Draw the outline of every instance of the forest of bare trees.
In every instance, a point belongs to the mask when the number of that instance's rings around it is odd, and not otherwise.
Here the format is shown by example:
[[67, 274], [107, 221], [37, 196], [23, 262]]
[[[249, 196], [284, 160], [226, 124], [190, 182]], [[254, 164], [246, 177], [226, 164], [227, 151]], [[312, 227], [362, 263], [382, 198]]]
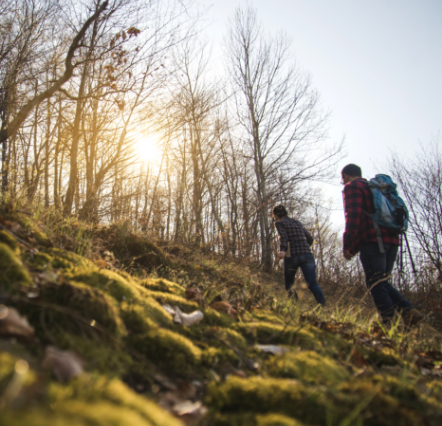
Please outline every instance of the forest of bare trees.
[[275, 202], [287, 203], [298, 213], [309, 211], [309, 220], [313, 223], [312, 182], [327, 179], [333, 174], [332, 167], [339, 158], [341, 146], [330, 144], [327, 138], [328, 113], [322, 109], [319, 96], [310, 79], [291, 58], [290, 41], [285, 35], [265, 36], [253, 9], [238, 9], [228, 29], [221, 70], [200, 28], [199, 16], [189, 12], [191, 5], [181, 1], [95, 0], [80, 4], [55, 0], [5, 0], [1, 2], [0, 89], [2, 168], [2, 195], [28, 205], [55, 209], [65, 216], [73, 215], [95, 223], [126, 221], [131, 228], [165, 240], [206, 245], [219, 253], [259, 261], [266, 270], [271, 269], [274, 240], [270, 211]]

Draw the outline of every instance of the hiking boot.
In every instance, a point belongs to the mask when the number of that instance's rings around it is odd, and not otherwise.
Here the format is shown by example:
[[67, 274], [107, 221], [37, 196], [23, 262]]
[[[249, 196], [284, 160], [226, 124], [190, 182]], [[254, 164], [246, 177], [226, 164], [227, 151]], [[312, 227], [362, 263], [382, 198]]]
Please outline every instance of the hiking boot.
[[411, 327], [419, 325], [425, 318], [417, 309], [412, 309], [405, 311], [402, 315], [405, 325], [407, 329], [411, 328]]

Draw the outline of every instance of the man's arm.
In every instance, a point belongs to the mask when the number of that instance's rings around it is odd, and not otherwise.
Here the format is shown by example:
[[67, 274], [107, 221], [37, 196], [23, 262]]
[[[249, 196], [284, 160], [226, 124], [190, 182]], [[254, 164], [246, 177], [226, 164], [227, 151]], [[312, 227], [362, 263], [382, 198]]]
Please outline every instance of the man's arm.
[[280, 252], [286, 252], [288, 248], [288, 237], [284, 224], [279, 221], [280, 222], [275, 222], [275, 224], [277, 231], [279, 235], [280, 243]]
[[351, 257], [355, 254], [354, 249], [358, 239], [358, 231], [360, 230], [363, 212], [363, 195], [361, 190], [355, 186], [348, 184], [344, 187], [343, 193], [345, 220], [345, 229], [343, 237], [343, 249], [345, 254], [346, 250]]
[[307, 241], [307, 242], [309, 246], [312, 246], [314, 240], [313, 239], [313, 238], [307, 229], [304, 226], [304, 231]]

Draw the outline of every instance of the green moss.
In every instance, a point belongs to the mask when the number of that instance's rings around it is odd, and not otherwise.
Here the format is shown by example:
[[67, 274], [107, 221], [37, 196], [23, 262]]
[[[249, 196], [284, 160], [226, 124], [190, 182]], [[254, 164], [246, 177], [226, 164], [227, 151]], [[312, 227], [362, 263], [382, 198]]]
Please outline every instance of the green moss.
[[149, 279], [142, 280], [140, 284], [144, 287], [148, 289], [153, 291], [171, 293], [179, 295], [183, 295], [185, 291], [184, 287], [183, 287], [178, 284], [163, 278], [156, 279], [154, 278], [147, 278]]
[[[249, 318], [250, 316], [250, 321], [256, 320], [260, 321], [264, 321], [273, 323], [284, 324], [284, 320], [280, 317], [273, 313], [269, 311], [261, 310], [255, 310], [250, 313], [248, 313]], [[247, 320], [249, 321], [248, 317]]]
[[218, 366], [224, 366], [226, 363], [231, 364], [237, 364], [239, 359], [237, 355], [230, 349], [225, 346], [221, 347], [214, 347], [210, 346], [202, 351], [202, 360], [203, 364], [210, 368], [214, 368]]
[[3, 291], [14, 292], [18, 291], [18, 286], [32, 286], [33, 282], [31, 277], [26, 269], [11, 249], [10, 247], [3, 243], [0, 243], [0, 268], [1, 284], [0, 289]]
[[70, 419], [68, 415], [46, 408], [42, 409], [38, 409], [34, 407], [25, 411], [0, 411], [0, 424], [11, 426], [45, 426], [49, 425], [54, 426], [85, 426], [86, 424], [84, 419]]
[[393, 349], [389, 348], [385, 348], [381, 350], [371, 350], [361, 351], [365, 354], [365, 359], [370, 363], [378, 367], [385, 366], [389, 366], [402, 365], [403, 363], [402, 359], [397, 355]]
[[256, 426], [303, 426], [301, 422], [292, 418], [278, 414], [269, 414], [267, 415], [256, 416]]
[[357, 379], [343, 383], [335, 388], [328, 390], [322, 386], [318, 387], [307, 387], [298, 381], [285, 379], [254, 378], [242, 379], [235, 377], [231, 377], [222, 384], [211, 384], [206, 402], [212, 409], [222, 414], [252, 412], [259, 414], [279, 413], [299, 420], [308, 424], [325, 424], [332, 418], [338, 425], [345, 420], [346, 424], [383, 425], [419, 426], [425, 424], [438, 425], [442, 419], [442, 413], [439, 406], [426, 400], [424, 395], [414, 394], [413, 399], [399, 399], [393, 396], [391, 387], [385, 382], [378, 382], [367, 379]]
[[293, 418], [279, 414], [274, 413], [263, 415], [257, 415], [253, 413], [240, 413], [242, 414], [226, 415], [215, 415], [212, 420], [212, 426], [243, 426], [245, 425], [250, 426], [302, 426], [304, 424]]
[[9, 411], [3, 410], [0, 414], [0, 423], [10, 426], [44, 426], [48, 425], [55, 426], [152, 426], [182, 426], [181, 422], [176, 419], [153, 402], [137, 395], [118, 380], [109, 381], [103, 378], [96, 378], [80, 377], [67, 386], [52, 384], [49, 390], [49, 406], [44, 406], [40, 403], [38, 408], [33, 407], [26, 410]]
[[30, 218], [24, 215], [14, 211], [15, 212], [10, 212], [6, 215], [7, 219], [12, 222], [16, 222], [29, 231], [31, 231], [33, 236], [39, 245], [48, 245], [49, 239], [45, 233], [41, 230], [36, 222], [31, 220]]
[[221, 328], [219, 329], [220, 333], [220, 337], [226, 340], [237, 348], [243, 351], [249, 350], [248, 349], [248, 345], [245, 339], [241, 334], [234, 330], [227, 328]]
[[10, 376], [14, 371], [14, 367], [16, 362], [17, 362], [17, 358], [16, 358], [10, 354], [5, 352], [0, 352], [0, 385], [2, 384], [4, 380]]
[[[3, 391], [12, 383], [17, 374], [15, 369], [18, 361], [24, 360], [20, 357], [17, 357], [9, 353], [4, 352], [0, 352], [0, 391], [2, 392], [2, 396], [4, 395]], [[20, 381], [19, 379], [20, 386], [26, 387], [31, 385], [35, 382], [36, 378], [36, 373], [30, 369], [24, 373], [20, 374]], [[0, 412], [2, 411], [0, 408]]]
[[133, 335], [128, 338], [129, 344], [139, 351], [146, 357], [169, 371], [173, 371], [179, 374], [187, 374], [191, 373], [201, 360], [201, 350], [185, 337], [179, 334], [169, 330], [158, 328], [153, 328], [145, 333]]
[[228, 327], [232, 325], [235, 321], [232, 317], [226, 314], [221, 313], [209, 307], [205, 308], [200, 308], [204, 315], [204, 322], [206, 325], [215, 326]]
[[123, 303], [121, 309], [121, 315], [126, 326], [131, 333], [140, 333], [148, 331], [149, 329], [158, 325], [166, 327], [172, 325], [172, 318], [154, 299], [146, 299], [142, 305], [136, 304], [131, 304]]
[[[230, 328], [220, 327], [210, 327], [204, 326], [204, 329], [200, 331], [200, 334], [203, 334], [206, 338], [210, 339], [210, 344], [217, 347], [221, 345], [226, 347], [226, 343], [227, 344], [236, 348], [244, 352], [249, 351], [249, 346], [246, 341], [246, 340], [241, 334], [234, 330]], [[196, 327], [191, 327], [190, 330], [191, 331]]]
[[175, 294], [155, 291], [148, 291], [149, 296], [155, 299], [161, 304], [168, 304], [173, 307], [177, 306], [184, 312], [189, 313], [199, 309], [197, 302], [189, 301], [182, 297]]
[[96, 339], [92, 340], [85, 337], [71, 334], [64, 333], [57, 338], [57, 342], [60, 348], [66, 350], [73, 350], [82, 356], [86, 361], [85, 369], [89, 371], [93, 370], [103, 374], [107, 374], [108, 377], [124, 377], [132, 368], [134, 362], [127, 350], [122, 346], [108, 344]]
[[123, 270], [118, 270], [118, 269], [114, 271], [118, 274], [131, 284], [137, 286], [137, 287], [141, 287], [139, 278], [138, 278]]
[[202, 362], [210, 367], [215, 367], [219, 362], [220, 358], [220, 354], [221, 352], [219, 348], [212, 347], [208, 347], [202, 351]]
[[388, 375], [387, 376], [375, 375], [372, 379], [373, 383], [377, 384], [381, 386], [387, 391], [389, 395], [394, 397], [398, 399], [401, 403], [405, 404], [418, 410], [422, 407], [422, 402], [426, 399], [424, 395], [414, 386], [395, 377]]
[[150, 269], [157, 268], [163, 266], [169, 266], [170, 262], [166, 254], [155, 244], [151, 242], [134, 235], [121, 235], [115, 242], [111, 249], [119, 259], [126, 263], [132, 263], [133, 261], [137, 264], [145, 268]]
[[38, 252], [33, 255], [33, 258], [30, 259], [30, 263], [38, 270], [45, 270], [48, 266], [52, 265], [53, 260], [55, 259], [53, 257], [45, 253]]
[[[114, 300], [102, 291], [98, 289], [90, 287], [82, 283], [72, 281], [58, 286], [42, 287], [42, 294], [45, 301], [65, 307], [76, 312], [82, 317], [86, 319], [94, 320], [111, 332], [117, 336], [126, 334], [125, 328], [120, 316]], [[57, 312], [53, 314], [62, 319], [59, 326], [78, 332], [79, 330], [71, 316], [62, 312]]]
[[0, 243], [2, 243], [8, 246], [15, 254], [19, 254], [19, 246], [17, 240], [11, 235], [7, 232], [3, 230], [0, 230]]
[[[421, 413], [425, 411], [430, 411], [424, 397], [420, 398], [419, 404], [414, 404], [414, 407], [408, 406], [393, 396], [390, 392], [390, 388], [383, 383], [376, 383], [370, 380], [359, 379], [344, 383], [336, 388], [336, 390], [330, 397], [335, 413], [341, 417], [348, 416], [350, 410], [365, 400], [365, 406], [361, 407], [360, 412], [360, 418], [370, 415], [369, 419], [363, 424], [372, 425], [408, 425], [419, 426], [426, 423]], [[412, 408], [418, 408], [414, 411]], [[429, 422], [436, 425], [437, 423]]]
[[275, 377], [299, 379], [304, 382], [315, 384], [334, 385], [349, 379], [350, 375], [344, 368], [340, 366], [333, 360], [329, 358], [321, 356], [315, 352], [311, 351], [303, 351], [295, 353], [288, 353], [284, 355], [270, 358], [266, 363], [266, 367], [270, 375]]
[[135, 285], [131, 284], [124, 278], [118, 274], [112, 271], [102, 269], [100, 270], [94, 267], [89, 268], [83, 268], [79, 270], [76, 270], [70, 274], [70, 277], [75, 280], [85, 283], [93, 287], [98, 288], [110, 295], [118, 301], [121, 301], [127, 299], [135, 299], [140, 297], [140, 291]]
[[433, 396], [441, 400], [442, 402], [442, 382], [440, 381], [434, 381], [427, 383], [427, 387], [431, 392]]
[[74, 420], [83, 420], [87, 422], [86, 424], [91, 424], [99, 426], [106, 426], [110, 424], [114, 426], [124, 426], [128, 425], [139, 426], [151, 426], [151, 423], [139, 413], [129, 408], [122, 406], [115, 406], [115, 405], [105, 401], [99, 401], [91, 403], [83, 401], [77, 401], [73, 400], [56, 404], [56, 410], [68, 416]]
[[45, 245], [43, 246], [50, 245], [50, 240], [47, 236], [46, 233], [43, 232], [37, 228], [34, 228], [33, 231], [33, 236], [39, 245]]
[[137, 305], [123, 305], [120, 310], [121, 316], [125, 324], [129, 334], [137, 334], [146, 332], [151, 328], [157, 325], [148, 319], [150, 318], [146, 318], [144, 314], [144, 310], [141, 306]]
[[209, 393], [206, 401], [209, 406], [222, 413], [229, 413], [253, 412], [257, 414], [275, 412], [299, 418], [308, 419], [320, 425], [325, 419], [326, 398], [322, 393], [307, 389], [303, 384], [293, 380], [261, 378], [252, 377], [247, 379], [243, 379], [236, 377], [231, 377], [220, 385], [216, 384], [209, 385]]
[[[138, 395], [131, 390], [119, 380], [94, 379], [82, 378], [76, 381], [73, 396], [86, 401], [104, 400], [121, 409], [123, 407], [136, 413], [147, 422], [154, 426], [181, 426], [181, 422], [173, 417], [155, 403], [145, 398]], [[131, 422], [121, 423], [124, 426], [133, 424]], [[112, 424], [112, 422], [103, 424]]]
[[235, 324], [234, 328], [251, 342], [283, 344], [292, 345], [298, 345], [304, 348], [309, 349], [317, 348], [319, 344], [313, 330], [306, 328], [298, 328], [265, 322], [251, 322], [247, 323], [241, 323]]
[[72, 252], [56, 248], [51, 248], [46, 252], [53, 257], [52, 266], [55, 268], [67, 269], [67, 270], [75, 268], [75, 267], [90, 268], [94, 267], [93, 263], [87, 259], [83, 257]]
[[164, 308], [153, 298], [148, 297], [143, 299], [142, 304], [144, 310], [144, 314], [159, 325], [168, 326], [172, 323], [172, 316], [164, 310]]

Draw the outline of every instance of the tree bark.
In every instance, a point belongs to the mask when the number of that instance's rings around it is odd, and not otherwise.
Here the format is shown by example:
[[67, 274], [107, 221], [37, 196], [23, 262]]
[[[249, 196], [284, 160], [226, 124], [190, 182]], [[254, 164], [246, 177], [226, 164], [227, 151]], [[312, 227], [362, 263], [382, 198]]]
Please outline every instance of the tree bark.
[[108, 6], [108, 0], [106, 0], [84, 24], [73, 40], [69, 48], [65, 61], [65, 71], [61, 77], [55, 81], [55, 82], [50, 88], [31, 99], [27, 104], [23, 106], [5, 128], [0, 130], [0, 143], [3, 144], [10, 137], [15, 136], [17, 132], [32, 110], [43, 101], [53, 96], [73, 75], [75, 65], [72, 61], [76, 51], [81, 45], [82, 40], [91, 24], [97, 20], [100, 15]]

